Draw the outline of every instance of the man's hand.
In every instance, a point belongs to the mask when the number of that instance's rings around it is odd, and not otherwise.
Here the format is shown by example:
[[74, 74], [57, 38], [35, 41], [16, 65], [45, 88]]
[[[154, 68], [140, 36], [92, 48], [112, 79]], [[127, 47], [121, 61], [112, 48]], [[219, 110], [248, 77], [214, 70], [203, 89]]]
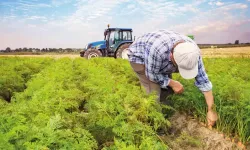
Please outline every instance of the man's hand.
[[210, 91], [203, 92], [203, 93], [205, 97], [208, 108], [207, 117], [208, 127], [211, 128], [212, 128], [212, 125], [213, 127], [218, 118], [216, 111], [215, 113], [213, 106], [214, 108], [214, 100], [212, 92], [212, 90]]
[[207, 113], [207, 117], [208, 127], [213, 126], [214, 126], [214, 125], [218, 118], [217, 113], [212, 110], [209, 110]]
[[173, 90], [176, 94], [180, 94], [183, 93], [184, 90], [183, 86], [180, 82], [170, 79], [169, 85]]

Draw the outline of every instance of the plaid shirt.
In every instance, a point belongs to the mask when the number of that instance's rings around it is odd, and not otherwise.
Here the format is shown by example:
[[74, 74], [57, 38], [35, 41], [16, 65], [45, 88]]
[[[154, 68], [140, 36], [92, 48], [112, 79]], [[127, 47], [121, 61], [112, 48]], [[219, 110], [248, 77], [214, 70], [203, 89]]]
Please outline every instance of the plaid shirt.
[[[174, 44], [181, 41], [190, 42], [196, 44], [193, 40], [188, 37], [172, 31], [162, 30], [154, 32], [145, 34], [138, 38], [130, 45], [128, 55], [130, 61], [134, 63], [141, 64], [145, 64], [145, 73], [148, 78], [152, 81], [160, 84], [161, 88], [167, 88], [170, 81], [169, 75], [175, 72], [178, 72], [178, 68], [173, 64], [170, 58], [170, 53], [173, 48]], [[195, 78], [195, 85], [202, 91], [210, 91], [212, 88], [212, 84], [209, 80], [205, 70], [201, 56], [198, 63], [198, 74]]]

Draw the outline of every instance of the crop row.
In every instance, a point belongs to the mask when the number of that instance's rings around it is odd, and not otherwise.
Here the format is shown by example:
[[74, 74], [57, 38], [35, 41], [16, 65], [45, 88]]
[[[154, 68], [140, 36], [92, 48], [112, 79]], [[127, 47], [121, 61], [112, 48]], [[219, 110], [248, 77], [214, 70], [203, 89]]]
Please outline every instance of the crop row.
[[139, 149], [165, 149], [168, 147], [156, 136], [156, 130], [160, 127], [169, 125], [169, 121], [165, 120], [161, 112], [161, 107], [154, 102], [155, 95], [147, 96], [138, 85], [136, 78], [125, 61], [121, 60], [107, 59], [94, 59], [90, 61], [82, 59], [74, 59], [64, 58], [56, 61], [46, 67], [29, 80], [26, 84], [26, 89], [22, 92], [18, 92], [13, 95], [11, 99], [11, 103], [6, 103], [2, 104], [0, 120], [0, 141], [4, 141], [0, 144], [0, 149], [98, 149]]
[[1, 75], [0, 82], [0, 99], [10, 102], [11, 98], [12, 97], [14, 92], [19, 92], [23, 91], [26, 87], [25, 83], [30, 79], [32, 78], [32, 76], [38, 73], [45, 67], [50, 64], [53, 60], [48, 58], [23, 58], [17, 57], [13, 58], [1, 57], [0, 60], [0, 71]]
[[[1, 91], [11, 90], [11, 101], [8, 103], [1, 100], [0, 119], [0, 149], [117, 149], [166, 149], [167, 145], [158, 137], [156, 131], [160, 128], [165, 128], [171, 125], [168, 120], [164, 119], [161, 106], [155, 102], [155, 95], [146, 95], [144, 91], [140, 88], [138, 80], [127, 61], [118, 59], [105, 58], [88, 60], [82, 59], [74, 59], [64, 58], [56, 60], [44, 58], [35, 59], [27, 58], [0, 58], [1, 64], [0, 69], [1, 77]], [[213, 91], [216, 107], [219, 117], [216, 125], [217, 129], [225, 133], [230, 136], [233, 136], [245, 143], [250, 141], [250, 73], [248, 67], [250, 64], [250, 59], [234, 58], [210, 58], [204, 60], [206, 70], [213, 85]], [[181, 95], [173, 95], [171, 98], [173, 102], [173, 107], [177, 110], [186, 112], [196, 117], [201, 121], [206, 121], [206, 104], [203, 95], [194, 85], [194, 80], [184, 80], [176, 73], [173, 78], [184, 84], [185, 92]], [[2, 91], [0, 99], [5, 99]]]

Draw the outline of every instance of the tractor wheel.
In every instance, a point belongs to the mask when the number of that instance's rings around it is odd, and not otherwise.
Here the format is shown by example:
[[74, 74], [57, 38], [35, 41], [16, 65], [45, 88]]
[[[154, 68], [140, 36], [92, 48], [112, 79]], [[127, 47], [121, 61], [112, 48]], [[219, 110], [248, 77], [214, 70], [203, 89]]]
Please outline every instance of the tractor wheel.
[[116, 58], [128, 59], [128, 55], [127, 57], [128, 52], [127, 48], [131, 45], [131, 43], [128, 43], [121, 45], [116, 52], [116, 56], [115, 54]]
[[81, 51], [80, 53], [80, 57], [84, 57], [84, 52], [86, 51]]
[[94, 48], [90, 49], [89, 49], [84, 53], [84, 57], [87, 59], [90, 59], [96, 57], [102, 57], [102, 53], [98, 50]]

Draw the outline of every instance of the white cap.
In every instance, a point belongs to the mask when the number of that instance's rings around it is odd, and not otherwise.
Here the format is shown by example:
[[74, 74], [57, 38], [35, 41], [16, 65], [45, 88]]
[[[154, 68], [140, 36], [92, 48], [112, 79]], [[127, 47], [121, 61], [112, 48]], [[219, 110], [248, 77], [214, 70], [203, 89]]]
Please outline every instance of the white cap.
[[192, 43], [186, 42], [178, 44], [174, 49], [174, 51], [173, 53], [174, 59], [178, 66], [179, 71], [181, 76], [186, 79], [191, 79], [196, 77], [198, 73], [198, 64], [200, 53], [198, 46]]

